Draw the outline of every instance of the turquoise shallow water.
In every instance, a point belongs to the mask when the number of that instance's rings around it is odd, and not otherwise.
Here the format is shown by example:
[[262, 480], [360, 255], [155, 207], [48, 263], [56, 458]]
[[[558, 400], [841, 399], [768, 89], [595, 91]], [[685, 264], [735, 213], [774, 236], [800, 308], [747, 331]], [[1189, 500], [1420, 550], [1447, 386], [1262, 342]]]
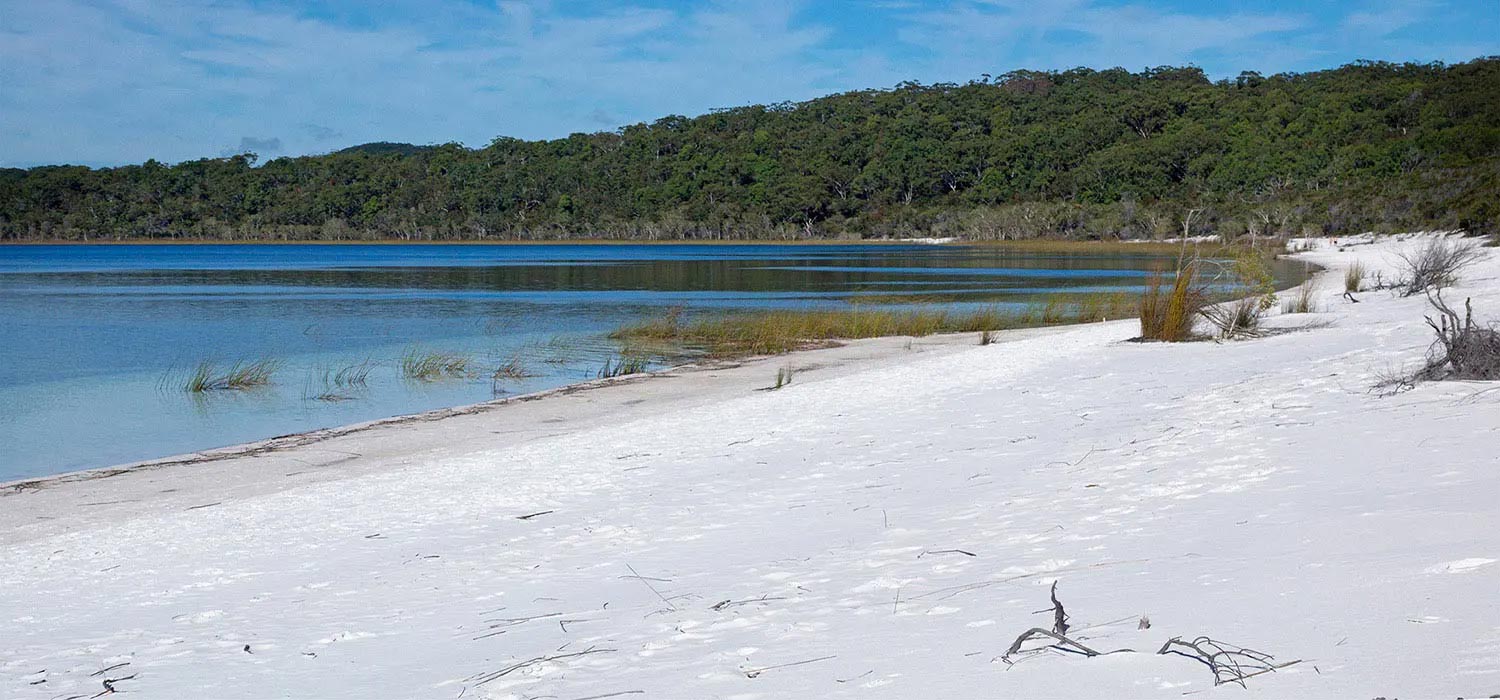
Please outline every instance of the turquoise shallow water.
[[[604, 335], [618, 325], [681, 305], [690, 314], [782, 307], [833, 307], [914, 297], [935, 305], [1026, 304], [1043, 294], [1139, 288], [1148, 272], [1165, 261], [1147, 256], [1024, 255], [988, 247], [859, 245], [537, 245], [302, 245], [0, 246], [0, 432], [0, 481], [112, 465], [549, 388], [588, 379], [618, 350]], [[206, 359], [223, 364], [268, 357], [281, 362], [269, 388], [195, 396], [178, 389], [185, 370]], [[415, 348], [469, 354], [482, 372], [470, 379], [423, 383], [401, 379], [398, 358]], [[321, 400], [324, 372], [367, 360], [373, 366], [367, 386], [337, 401]], [[488, 372], [515, 357], [536, 376], [494, 383]]]

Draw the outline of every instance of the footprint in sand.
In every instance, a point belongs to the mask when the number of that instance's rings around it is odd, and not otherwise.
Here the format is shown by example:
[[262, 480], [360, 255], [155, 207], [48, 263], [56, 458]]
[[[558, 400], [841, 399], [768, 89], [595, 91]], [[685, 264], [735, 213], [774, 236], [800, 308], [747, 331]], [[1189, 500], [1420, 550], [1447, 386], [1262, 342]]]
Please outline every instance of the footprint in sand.
[[1423, 573], [1432, 574], [1448, 574], [1465, 573], [1495, 563], [1497, 559], [1481, 558], [1467, 558], [1438, 564], [1427, 568]]

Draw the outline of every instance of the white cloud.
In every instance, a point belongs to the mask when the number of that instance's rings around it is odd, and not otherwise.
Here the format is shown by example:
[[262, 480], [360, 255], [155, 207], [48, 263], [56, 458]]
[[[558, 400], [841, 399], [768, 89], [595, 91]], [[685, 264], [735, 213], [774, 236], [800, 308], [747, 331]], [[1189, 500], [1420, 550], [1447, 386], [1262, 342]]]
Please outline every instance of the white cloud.
[[[598, 4], [539, 0], [389, 0], [380, 4], [325, 0], [165, 0], [0, 0], [0, 165], [64, 161], [106, 163], [198, 158], [251, 144], [278, 144], [285, 153], [313, 152], [371, 140], [484, 143], [494, 136], [547, 137], [716, 107], [802, 99], [844, 90], [892, 85], [903, 80], [958, 81], [1015, 68], [1130, 67], [1193, 62], [1266, 71], [1323, 67], [1358, 57], [1432, 60], [1495, 53], [1496, 39], [1452, 38], [1438, 54], [1413, 42], [1409, 29], [1453, 8], [1392, 2], [1343, 11], [1332, 20], [1278, 12], [1175, 11], [1132, 0], [838, 0], [721, 0], [669, 8], [657, 0]], [[867, 33], [896, 39], [870, 41]]]

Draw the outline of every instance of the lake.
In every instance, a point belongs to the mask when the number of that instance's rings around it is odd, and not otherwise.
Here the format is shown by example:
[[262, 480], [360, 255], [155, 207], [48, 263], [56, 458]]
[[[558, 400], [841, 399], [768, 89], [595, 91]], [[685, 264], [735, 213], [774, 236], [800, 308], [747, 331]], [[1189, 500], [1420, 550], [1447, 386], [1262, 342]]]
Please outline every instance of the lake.
[[[1150, 270], [1166, 262], [1150, 255], [1056, 255], [984, 246], [683, 244], [297, 245], [114, 245], [0, 246], [0, 482], [130, 462], [551, 388], [592, 378], [619, 350], [606, 333], [625, 323], [681, 306], [688, 315], [786, 307], [838, 307], [857, 304], [1027, 305], [1048, 294], [1139, 289]], [[220, 367], [267, 357], [277, 365], [269, 387], [195, 395], [181, 388], [188, 373], [205, 360]], [[451, 352], [471, 358], [474, 377], [424, 382], [405, 379], [397, 368], [402, 357], [428, 351]], [[365, 386], [333, 387], [335, 373], [359, 363], [370, 369]], [[493, 381], [494, 368], [514, 359], [534, 376]]]

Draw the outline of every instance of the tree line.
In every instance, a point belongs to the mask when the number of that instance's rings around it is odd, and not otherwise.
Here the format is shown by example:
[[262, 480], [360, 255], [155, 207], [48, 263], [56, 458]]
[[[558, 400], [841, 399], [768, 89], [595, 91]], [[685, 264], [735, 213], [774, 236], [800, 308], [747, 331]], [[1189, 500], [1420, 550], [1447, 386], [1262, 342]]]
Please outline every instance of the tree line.
[[486, 146], [369, 144], [322, 155], [277, 158], [258, 164], [255, 155], [101, 168], [62, 165], [0, 170], [0, 239], [434, 240], [596, 238], [653, 239], [762, 239], [956, 236], [975, 238], [1149, 238], [1191, 234], [1345, 234], [1370, 230], [1434, 228], [1500, 231], [1500, 56], [1451, 65], [1360, 62], [1327, 71], [1211, 80], [1197, 67], [1012, 72], [959, 84], [904, 83], [890, 89], [853, 91], [803, 102], [738, 107], [541, 142], [499, 137]]

